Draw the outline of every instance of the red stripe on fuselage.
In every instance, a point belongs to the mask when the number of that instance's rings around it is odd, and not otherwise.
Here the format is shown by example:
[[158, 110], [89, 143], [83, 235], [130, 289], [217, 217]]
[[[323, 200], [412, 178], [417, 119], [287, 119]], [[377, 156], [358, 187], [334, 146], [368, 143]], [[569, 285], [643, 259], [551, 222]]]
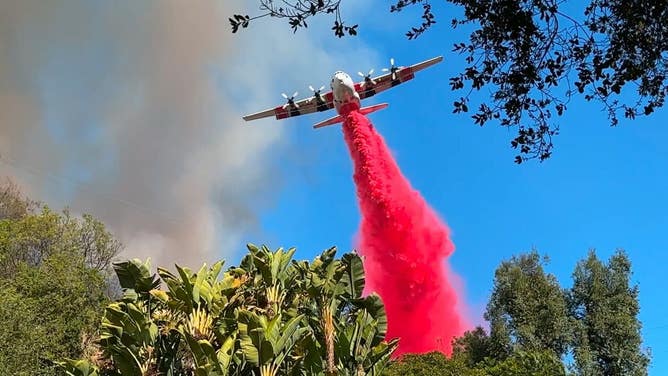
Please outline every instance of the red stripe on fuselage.
[[412, 69], [413, 68], [408, 67], [403, 69], [399, 72], [399, 76], [402, 82], [410, 80], [414, 78], [414, 73]]
[[289, 117], [289, 112], [281, 106], [274, 108], [276, 119], [284, 119]]

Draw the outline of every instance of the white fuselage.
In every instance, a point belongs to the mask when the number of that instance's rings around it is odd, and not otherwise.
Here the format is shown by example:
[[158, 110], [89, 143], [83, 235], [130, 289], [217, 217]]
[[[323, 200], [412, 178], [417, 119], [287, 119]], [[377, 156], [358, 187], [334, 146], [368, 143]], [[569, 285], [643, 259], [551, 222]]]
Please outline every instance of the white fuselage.
[[349, 112], [352, 110], [360, 108], [360, 98], [355, 89], [355, 84], [350, 76], [346, 73], [338, 70], [334, 75], [331, 82], [331, 87], [333, 95], [333, 99], [336, 110], [341, 116], [346, 114], [341, 112]]

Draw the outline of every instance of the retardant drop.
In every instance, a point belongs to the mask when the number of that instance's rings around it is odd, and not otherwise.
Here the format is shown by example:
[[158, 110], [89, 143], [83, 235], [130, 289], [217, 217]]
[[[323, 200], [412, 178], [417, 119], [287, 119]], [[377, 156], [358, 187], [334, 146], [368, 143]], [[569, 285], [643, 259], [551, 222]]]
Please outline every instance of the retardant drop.
[[449, 229], [402, 174], [384, 141], [366, 117], [355, 111], [348, 114], [343, 125], [344, 138], [349, 148], [354, 166], [354, 179], [362, 217], [358, 237], [358, 251], [363, 256], [366, 279], [365, 293], [377, 292], [385, 304], [388, 317], [388, 339], [399, 337], [400, 343], [394, 357], [407, 353], [423, 353], [436, 350], [450, 356], [452, 349], [451, 340], [468, 329], [467, 319], [460, 313], [461, 299], [453, 283], [455, 277], [447, 264], [447, 259], [454, 251]]

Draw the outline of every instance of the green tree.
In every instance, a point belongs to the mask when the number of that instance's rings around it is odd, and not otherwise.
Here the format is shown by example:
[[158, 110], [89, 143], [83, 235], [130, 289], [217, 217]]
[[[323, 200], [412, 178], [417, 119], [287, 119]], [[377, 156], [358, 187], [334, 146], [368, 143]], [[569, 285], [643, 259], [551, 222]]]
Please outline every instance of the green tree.
[[120, 246], [104, 228], [102, 224], [89, 216], [79, 219], [72, 217], [68, 213], [58, 214], [45, 207], [41, 213], [35, 214], [29, 201], [23, 199], [13, 187], [9, 194], [0, 197], [4, 203], [10, 202], [11, 214], [0, 220], [0, 328], [0, 344], [0, 375], [52, 375], [55, 371], [51, 366], [50, 359], [81, 356], [88, 338], [92, 336], [107, 301], [105, 295], [107, 288], [105, 272]]
[[606, 265], [598, 259], [594, 251], [590, 251], [588, 257], [578, 263], [573, 274], [574, 284], [570, 294], [570, 302], [572, 313], [578, 323], [575, 335], [575, 347], [574, 352], [576, 371], [581, 375], [591, 376], [606, 375], [647, 375], [647, 368], [649, 364], [649, 356], [641, 348], [642, 339], [640, 334], [641, 324], [637, 317], [639, 312], [638, 287], [630, 285], [631, 269], [631, 262], [623, 251], [618, 251], [611, 257]]
[[405, 375], [426, 376], [543, 376], [566, 376], [564, 364], [550, 351], [519, 351], [502, 360], [488, 357], [474, 366], [466, 365], [466, 359], [458, 355], [454, 355], [449, 359], [442, 354], [437, 352], [425, 354], [406, 354], [400, 360], [394, 361], [389, 365], [384, 373], [385, 376], [401, 376]]
[[106, 299], [104, 293], [105, 289], [103, 277], [99, 272], [89, 268], [74, 255], [67, 252], [61, 252], [48, 256], [38, 267], [32, 267], [22, 264], [18, 269], [14, 278], [1, 280], [0, 285], [0, 316], [0, 341], [3, 345], [0, 350], [0, 375], [50, 375], [54, 373], [49, 360], [65, 357], [76, 357], [81, 355], [83, 344], [99, 320]]
[[502, 262], [495, 272], [493, 291], [484, 316], [490, 323], [492, 342], [501, 345], [500, 351], [509, 354], [518, 350], [535, 351], [550, 351], [558, 358], [565, 354], [571, 341], [571, 322], [565, 295], [554, 276], [545, 272], [539, 255], [534, 251], [530, 253], [511, 258], [511, 260]]
[[481, 363], [488, 359], [502, 359], [506, 358], [508, 354], [507, 349], [507, 343], [495, 343], [482, 327], [478, 326], [473, 331], [467, 331], [460, 337], [453, 340], [453, 357], [459, 359], [470, 367], [476, 367]]
[[383, 374], [385, 376], [404, 376], [408, 375], [417, 376], [486, 376], [483, 370], [468, 367], [464, 362], [457, 358], [449, 359], [439, 352], [432, 352], [424, 354], [407, 354], [403, 356], [398, 360], [392, 362]]
[[485, 368], [485, 375], [490, 376], [566, 376], [566, 371], [564, 365], [551, 351], [518, 351], [502, 361], [493, 363]]
[[22, 195], [17, 185], [7, 178], [5, 182], [0, 188], [0, 220], [10, 219], [17, 220], [25, 216], [34, 212], [38, 204]]
[[[668, 50], [668, 9], [662, 1], [618, 0], [591, 0], [579, 3], [550, 0], [449, 0], [464, 16], [450, 18], [452, 27], [464, 26], [472, 29], [467, 40], [447, 48], [464, 55], [465, 68], [450, 78], [450, 90], [466, 92], [452, 102], [456, 113], [467, 113], [470, 107], [475, 109], [471, 117], [475, 124], [483, 125], [490, 121], [498, 121], [500, 126], [517, 128], [517, 135], [510, 143], [519, 152], [514, 160], [518, 163], [533, 158], [543, 160], [551, 156], [553, 145], [552, 138], [558, 134], [559, 126], [552, 119], [564, 113], [571, 98], [581, 96], [587, 101], [596, 101], [603, 105], [611, 125], [617, 125], [619, 116], [629, 119], [650, 114], [664, 105], [668, 89], [668, 66], [665, 55]], [[237, 14], [230, 18], [233, 33], [247, 27], [257, 19], [266, 16], [286, 19], [294, 30], [308, 27], [307, 20], [318, 14], [327, 14], [334, 18], [332, 29], [337, 36], [356, 35], [361, 31], [359, 25], [345, 22], [342, 15], [348, 2], [340, 0], [294, 0], [284, 1], [258, 0], [261, 13], [253, 16]], [[400, 12], [407, 7], [421, 6], [423, 11], [419, 23], [405, 34], [410, 39], [418, 37], [435, 24], [436, 19], [429, 0], [395, 0], [386, 5], [392, 13]], [[472, 92], [481, 90], [490, 91], [490, 96], [478, 105], [471, 104]], [[627, 86], [635, 93], [625, 97], [620, 95]]]
[[71, 216], [67, 210], [60, 214], [44, 206], [41, 213], [25, 216], [17, 220], [0, 220], [0, 278], [9, 278], [17, 272], [18, 268], [22, 265], [37, 267], [47, 258], [51, 255], [63, 252], [70, 252], [83, 261], [89, 268], [102, 272], [108, 270], [112, 260], [119, 252], [122, 246], [105, 228], [103, 224], [89, 215], [85, 215], [80, 219]]
[[[96, 350], [90, 359], [67, 360], [59, 364], [71, 375], [153, 375], [158, 374], [181, 375], [243, 375], [254, 374], [263, 376], [286, 375], [380, 375], [398, 341], [385, 342], [386, 314], [378, 296], [361, 297], [364, 281], [361, 259], [352, 253], [335, 260], [335, 248], [325, 251], [312, 262], [291, 260], [295, 249], [271, 251], [249, 245], [249, 253], [237, 267], [231, 267], [221, 275], [222, 260], [209, 268], [204, 266], [196, 273], [176, 265], [177, 275], [158, 267], [158, 276], [150, 274], [148, 264], [135, 260], [115, 264], [115, 269], [124, 292], [121, 300], [107, 305]], [[167, 291], [158, 288], [164, 282]]]

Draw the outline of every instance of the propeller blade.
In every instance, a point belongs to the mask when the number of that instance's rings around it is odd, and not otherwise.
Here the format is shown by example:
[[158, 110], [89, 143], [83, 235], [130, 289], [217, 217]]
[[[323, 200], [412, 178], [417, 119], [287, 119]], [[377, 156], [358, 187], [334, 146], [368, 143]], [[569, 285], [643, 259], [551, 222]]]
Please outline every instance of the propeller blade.
[[374, 70], [375, 69], [371, 69], [368, 74], [370, 76], [372, 73], [373, 75]]
[[393, 57], [392, 59], [391, 57], [390, 61], [391, 65], [394, 65], [394, 61], [395, 62]]
[[315, 89], [310, 85], [309, 84], [309, 88], [311, 91], [315, 91]]
[[325, 86], [324, 85], [320, 87], [318, 91], [323, 91], [321, 90], [325, 89]]
[[295, 108], [299, 108], [299, 107], [298, 103], [293, 103], [293, 104]]
[[297, 90], [293, 95], [292, 98], [294, 99], [298, 94]]
[[363, 73], [359, 72], [358, 71], [358, 75], [362, 77], [366, 77], [365, 76]]
[[282, 108], [285, 109], [287, 108], [288, 104], [287, 103], [283, 105]]
[[382, 71], [385, 72], [389, 72], [390, 70], [386, 68], [383, 68]]
[[288, 99], [288, 96], [284, 93], [280, 94], [286, 99]]

